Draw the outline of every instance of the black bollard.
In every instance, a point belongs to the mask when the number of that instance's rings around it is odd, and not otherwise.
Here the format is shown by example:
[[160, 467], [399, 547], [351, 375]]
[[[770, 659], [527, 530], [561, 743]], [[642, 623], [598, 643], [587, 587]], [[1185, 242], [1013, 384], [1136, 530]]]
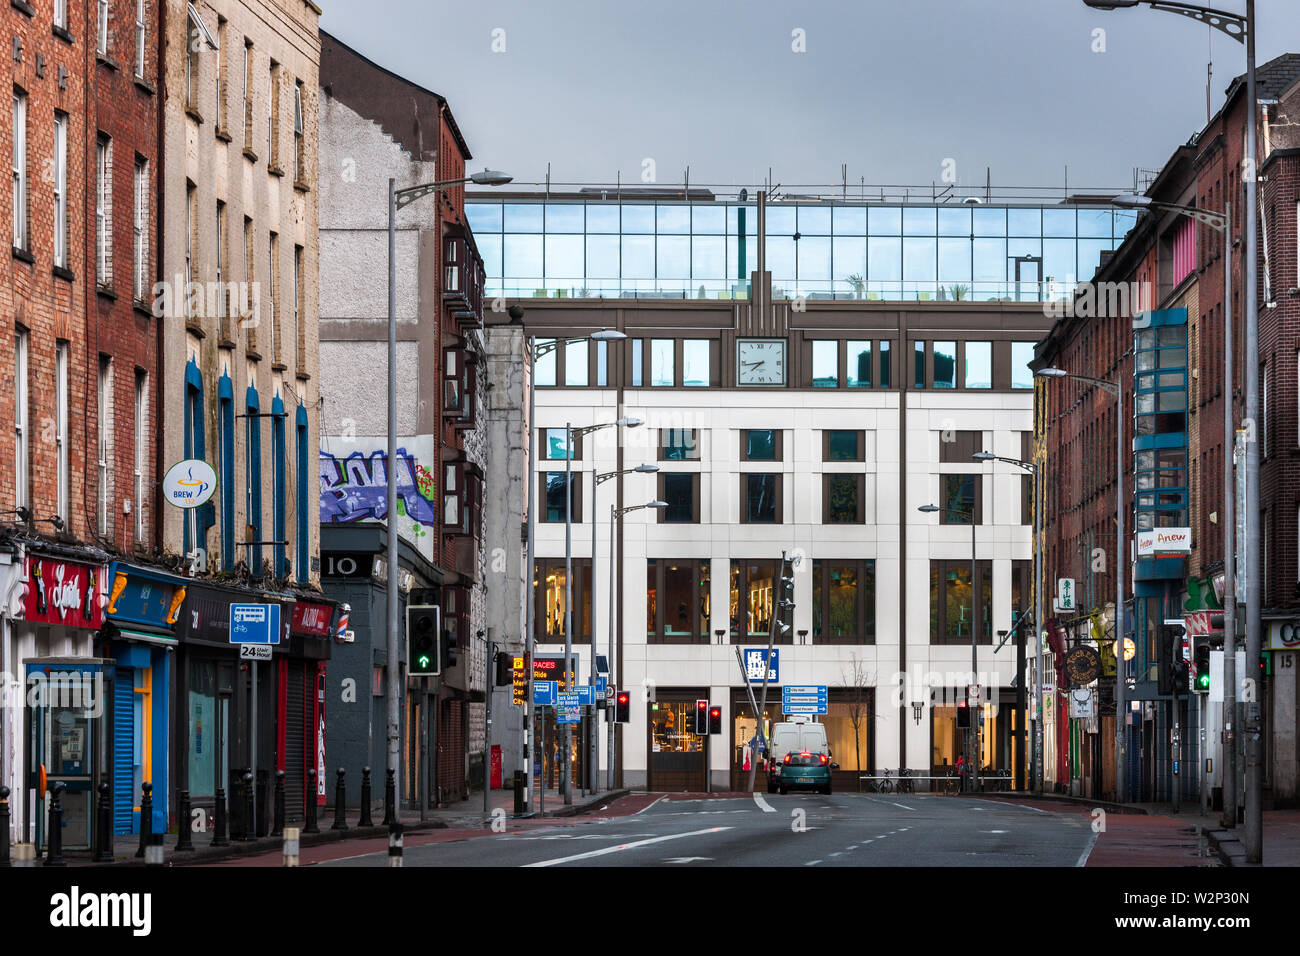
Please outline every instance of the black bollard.
[[229, 838], [231, 842], [242, 842], [245, 837], [244, 809], [242, 771], [234, 767], [231, 771], [228, 806]]
[[385, 814], [382, 822], [383, 826], [393, 826], [397, 821], [395, 805], [396, 801], [394, 771], [389, 769], [386, 776], [385, 795]]
[[213, 830], [213, 836], [210, 846], [221, 847], [231, 845], [227, 836], [227, 826], [226, 793], [224, 789], [218, 787], [215, 794]]
[[341, 768], [337, 770], [335, 800], [334, 821], [331, 827], [332, 830], [347, 830], [345, 804], [345, 770]]
[[370, 767], [364, 767], [362, 771], [361, 798], [361, 810], [358, 827], [369, 827], [374, 825], [371, 814], [371, 796]]
[[175, 851], [194, 851], [192, 840], [192, 811], [190, 794], [188, 790], [181, 790], [178, 797], [178, 839], [175, 847]]
[[95, 835], [96, 850], [92, 862], [114, 862], [113, 845], [111, 795], [111, 788], [109, 782], [105, 781], [98, 785], [99, 797]]
[[50, 791], [52, 795], [50, 803], [47, 842], [47, 856], [43, 866], [65, 866], [66, 863], [62, 856], [62, 842], [63, 810], [60, 804], [60, 797], [66, 786], [61, 780], [53, 784]]
[[285, 816], [285, 793], [284, 782], [285, 774], [283, 770], [276, 770], [276, 776], [274, 794], [275, 805], [274, 810], [274, 827], [270, 836], [279, 838], [283, 835]]
[[255, 792], [253, 775], [251, 769], [244, 773], [245, 799], [245, 841], [255, 841], [258, 837], [255, 810]]
[[10, 812], [8, 802], [8, 798], [11, 791], [7, 786], [0, 786], [0, 865], [9, 865], [10, 859], [9, 828]]
[[146, 780], [142, 785], [142, 798], [140, 814], [140, 840], [139, 847], [135, 855], [138, 858], [143, 858], [152, 832], [152, 784]]
[[306, 797], [305, 812], [306, 823], [303, 829], [303, 833], [315, 834], [320, 832], [317, 822], [317, 807], [316, 800], [317, 794], [316, 779], [317, 773], [314, 767], [308, 769], [308, 784]]

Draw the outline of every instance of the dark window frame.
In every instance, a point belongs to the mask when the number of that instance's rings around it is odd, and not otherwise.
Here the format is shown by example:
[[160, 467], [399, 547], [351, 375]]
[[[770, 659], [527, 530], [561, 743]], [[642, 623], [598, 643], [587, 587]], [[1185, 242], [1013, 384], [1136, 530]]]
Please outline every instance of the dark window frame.
[[[564, 470], [554, 471], [541, 471], [542, 479], [538, 484], [540, 498], [538, 519], [540, 523], [565, 523], [564, 516], [554, 519], [549, 517], [548, 497], [549, 493], [549, 476], [553, 474], [564, 475]], [[573, 524], [581, 524], [582, 511], [583, 471], [575, 469], [571, 473], [570, 485], [571, 489], [571, 506], [573, 510]]]
[[946, 430], [939, 433], [939, 462], [945, 464], [974, 464], [973, 454], [983, 451], [984, 432], [975, 430], [956, 430], [951, 432], [954, 437], [950, 440], [945, 440], [945, 436], [950, 433]]
[[[549, 456], [549, 444], [546, 433], [551, 430], [564, 432], [564, 426], [549, 426], [536, 428], [539, 451], [538, 460], [543, 461], [555, 461], [564, 462], [566, 458], [553, 458]], [[583, 436], [574, 431], [572, 445], [573, 456], [572, 461], [579, 462], [583, 460]]]
[[[875, 620], [876, 616], [875, 559], [848, 560], [826, 559], [813, 560], [813, 595], [814, 609], [812, 635], [813, 643], [819, 645], [874, 645], [876, 641]], [[849, 567], [858, 574], [858, 585], [856, 619], [856, 629], [853, 634], [837, 635], [819, 635], [817, 625], [818, 613], [822, 622], [828, 621], [830, 616], [830, 594], [828, 568]], [[869, 589], [870, 598], [866, 593]]]
[[[746, 462], [777, 463], [784, 461], [784, 445], [783, 438], [784, 430], [776, 427], [771, 429], [740, 429], [739, 461]], [[769, 459], [765, 458], [750, 458], [748, 449], [749, 443], [748, 439], [751, 432], [773, 432], [774, 457]]]
[[[572, 563], [574, 581], [572, 589], [573, 625], [572, 643], [590, 644], [592, 634], [583, 630], [583, 611], [585, 606], [589, 617], [593, 617], [590, 591], [594, 591], [594, 584], [591, 580], [591, 559], [573, 557]], [[535, 558], [535, 572], [537, 584], [534, 589], [536, 632], [536, 643], [564, 644], [563, 621], [560, 622], [558, 636], [547, 629], [545, 574], [552, 568], [563, 570], [565, 566], [565, 557]], [[594, 626], [594, 618], [590, 623]]]
[[[822, 429], [822, 462], [828, 462], [861, 463], [865, 462], [865, 431], [858, 429]], [[855, 434], [857, 447], [855, 458], [832, 458], [830, 454], [830, 443], [832, 434], [850, 434]]]
[[665, 592], [665, 573], [670, 565], [690, 567], [691, 577], [691, 594], [698, 596], [702, 593], [709, 593], [704, 587], [705, 583], [711, 581], [711, 561], [707, 559], [690, 559], [680, 560], [661, 558], [647, 559], [647, 625], [651, 574], [655, 575], [655, 590], [656, 598], [654, 631], [646, 631], [647, 644], [706, 645], [712, 642], [710, 630], [714, 619], [711, 613], [707, 616], [698, 602], [693, 600], [688, 606], [689, 624], [689, 635], [665, 633], [665, 602], [661, 599]]
[[701, 520], [701, 474], [697, 472], [661, 472], [657, 473], [657, 499], [671, 503], [667, 495], [666, 487], [668, 477], [685, 477], [690, 479], [691, 487], [691, 516], [689, 520], [673, 519], [668, 516], [669, 509], [655, 509], [658, 523], [685, 524], [699, 524]]
[[[701, 457], [702, 429], [671, 429], [659, 428], [657, 439], [657, 461], [700, 461]], [[669, 433], [690, 433], [691, 445], [668, 445]], [[667, 454], [669, 448], [681, 448], [688, 453], [683, 457], [674, 457]]]
[[974, 522], [977, 526], [983, 524], [982, 491], [982, 474], [975, 472], [964, 472], [954, 473], [950, 472], [940, 474], [940, 501], [939, 524], [947, 526], [969, 527], [969, 522], [962, 520], [950, 520], [950, 512], [947, 508], [948, 496], [946, 486], [949, 479], [957, 478], [964, 479], [968, 478], [973, 480]]
[[[783, 475], [778, 472], [762, 472], [755, 471], [740, 473], [740, 524], [784, 524], [783, 495]], [[749, 479], [755, 476], [774, 477], [774, 520], [768, 521], [751, 519], [749, 509]]]
[[[930, 641], [931, 645], [971, 645], [970, 634], [949, 634], [946, 627], [947, 617], [945, 579], [949, 569], [969, 573], [972, 565], [969, 560], [931, 559], [930, 564]], [[977, 645], [992, 644], [992, 560], [976, 561], [975, 606], [979, 607], [988, 600], [990, 627], [980, 627], [976, 637]]]
[[[757, 644], [768, 636], [767, 631], [750, 635], [748, 627], [740, 628], [740, 619], [742, 615], [747, 616], [747, 597], [749, 589], [749, 577], [748, 570], [750, 565], [770, 566], [773, 570], [772, 580], [774, 588], [778, 585], [781, 576], [782, 564], [779, 558], [729, 558], [727, 583], [728, 589], [728, 602], [729, 640], [731, 644]], [[783, 636], [777, 633], [772, 642], [777, 646], [794, 644], [795, 629], [792, 625], [790, 632]], [[737, 593], [736, 617], [732, 620], [731, 615], [730, 599], [733, 588]]]
[[[822, 523], [826, 525], [840, 525], [865, 524], [865, 475], [861, 473], [845, 472], [823, 473], [822, 488]], [[831, 488], [832, 482], [845, 479], [853, 481], [855, 485], [856, 501], [856, 517], [851, 521], [833, 520], [831, 510]]]

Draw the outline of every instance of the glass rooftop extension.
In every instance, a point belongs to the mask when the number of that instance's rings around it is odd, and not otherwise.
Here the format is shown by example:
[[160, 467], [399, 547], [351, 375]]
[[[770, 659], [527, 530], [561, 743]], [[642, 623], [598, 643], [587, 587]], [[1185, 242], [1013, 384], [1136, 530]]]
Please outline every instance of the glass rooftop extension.
[[[1070, 298], [1076, 282], [1090, 280], [1104, 251], [1116, 249], [1136, 220], [1136, 211], [1060, 204], [932, 203], [772, 200], [766, 205], [766, 255], [775, 297], [899, 301], [974, 300], [1046, 301]], [[601, 200], [578, 196], [496, 199], [489, 194], [467, 195], [467, 215], [487, 271], [486, 294], [514, 297], [745, 299], [749, 294], [749, 273], [757, 267], [757, 212], [754, 202], [651, 200], [639, 197]]]

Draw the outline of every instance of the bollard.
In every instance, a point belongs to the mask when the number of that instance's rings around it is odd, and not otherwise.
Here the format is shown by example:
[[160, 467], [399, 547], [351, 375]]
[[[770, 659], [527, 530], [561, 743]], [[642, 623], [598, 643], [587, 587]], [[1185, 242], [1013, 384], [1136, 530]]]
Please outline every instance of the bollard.
[[175, 850], [181, 852], [194, 850], [192, 839], [192, 811], [190, 794], [188, 790], [181, 790], [178, 797], [178, 837]]
[[277, 770], [274, 791], [274, 825], [270, 837], [278, 837], [283, 835], [285, 823], [285, 789], [284, 782], [285, 774], [283, 770]]
[[385, 814], [381, 825], [391, 826], [397, 823], [395, 804], [396, 805], [394, 770], [388, 769], [385, 790]]
[[230, 842], [227, 836], [226, 794], [224, 789], [218, 787], [215, 792], [213, 837], [210, 846], [219, 847], [229, 846]]
[[255, 805], [255, 793], [253, 775], [250, 768], [243, 775], [245, 789], [244, 798], [244, 812], [245, 816], [244, 837], [245, 841], [255, 841], [258, 837], [256, 824]]
[[370, 827], [374, 826], [371, 814], [371, 784], [370, 777], [371, 771], [369, 767], [364, 767], [362, 771], [361, 798], [361, 810], [358, 827]]
[[242, 794], [242, 780], [241, 771], [237, 769], [232, 769], [231, 774], [228, 808], [229, 838], [231, 842], [243, 841], [245, 837], [244, 802]]
[[308, 769], [308, 782], [305, 812], [306, 824], [302, 832], [306, 834], [315, 834], [320, 832], [317, 824], [316, 783], [317, 772], [314, 767]]
[[52, 796], [50, 804], [47, 843], [47, 856], [44, 862], [44, 866], [65, 866], [66, 864], [62, 856], [62, 840], [63, 810], [60, 804], [60, 796], [66, 786], [61, 780], [54, 783], [50, 789]]
[[389, 867], [403, 867], [403, 826], [399, 823], [393, 823], [389, 828]]
[[332, 830], [347, 830], [345, 804], [345, 770], [341, 768], [337, 770], [335, 800], [334, 821], [331, 827]]
[[283, 855], [283, 867], [298, 867], [300, 846], [299, 836], [300, 830], [296, 827], [284, 828]]
[[522, 814], [527, 811], [525, 786], [525, 775], [523, 770], [516, 770], [514, 773], [514, 810], [515, 814]]
[[155, 834], [151, 833], [148, 847], [146, 848], [145, 859], [146, 866], [157, 867], [162, 867], [164, 860], [164, 836], [161, 832]]
[[11, 791], [7, 786], [0, 786], [0, 865], [8, 865], [10, 861], [9, 829], [10, 813], [8, 802], [8, 798]]
[[36, 848], [34, 844], [21, 843], [13, 844], [12, 853], [12, 858], [10, 864], [13, 867], [32, 867], [36, 866]]
[[95, 831], [95, 843], [96, 849], [93, 858], [93, 862], [109, 862], [114, 862], [112, 823], [111, 788], [107, 781], [103, 781], [98, 785], [99, 798]]
[[152, 783], [146, 780], [142, 785], [142, 799], [140, 811], [140, 842], [135, 857], [140, 858], [145, 857], [145, 849], [152, 831]]

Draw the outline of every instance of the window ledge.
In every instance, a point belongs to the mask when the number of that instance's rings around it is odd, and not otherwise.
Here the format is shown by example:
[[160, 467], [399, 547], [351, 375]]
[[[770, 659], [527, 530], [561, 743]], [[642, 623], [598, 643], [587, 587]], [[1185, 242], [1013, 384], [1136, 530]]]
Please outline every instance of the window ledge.
[[284, 168], [276, 164], [269, 165], [267, 170], [269, 174], [279, 177], [282, 177], [286, 175]]
[[242, 152], [243, 156], [250, 161], [254, 163], [258, 162], [258, 156], [254, 151], [247, 147], [245, 147]]
[[299, 192], [306, 193], [310, 191], [310, 187], [308, 183], [298, 179], [293, 180], [293, 188]]
[[245, 355], [246, 358], [253, 361], [260, 361], [262, 358], [261, 354], [255, 349], [250, 347], [246, 350]]
[[215, 131], [216, 138], [224, 142], [228, 143], [232, 142], [233, 138], [229, 132], [229, 131], [223, 128], [217, 128]]
[[140, 300], [133, 300], [133, 310], [144, 316], [152, 318], [154, 317], [153, 312], [149, 304]]
[[311, 375], [304, 370], [297, 371], [295, 376], [297, 380], [305, 382], [311, 380]]
[[96, 282], [96, 291], [98, 295], [116, 301], [117, 295], [110, 284], [103, 284]]
[[227, 338], [222, 338], [218, 340], [217, 346], [221, 349], [228, 349], [232, 350], [237, 348], [237, 343]]
[[56, 265], [52, 267], [52, 274], [56, 277], [70, 282], [75, 281], [75, 276], [73, 272], [65, 267]]
[[271, 367], [272, 372], [282, 372], [287, 371], [287, 365], [281, 362], [272, 362]]
[[185, 323], [186, 331], [194, 335], [200, 339], [206, 338], [206, 333], [202, 327], [201, 324], [191, 319], [187, 319]]
[[119, 64], [106, 53], [101, 53], [97, 52], [96, 57], [97, 63], [101, 64], [115, 71], [120, 69]]
[[75, 43], [75, 37], [69, 30], [56, 24], [52, 26], [52, 34], [70, 44]]
[[189, 105], [185, 110], [185, 115], [200, 125], [204, 124], [204, 120], [200, 112], [195, 108]]
[[34, 8], [23, 0], [11, 0], [11, 6], [29, 17], [34, 17], [35, 13]]
[[27, 250], [16, 246], [12, 247], [14, 258], [33, 265], [35, 261], [34, 255]]
[[133, 80], [137, 87], [151, 96], [156, 95], [156, 88], [143, 77], [137, 76]]

